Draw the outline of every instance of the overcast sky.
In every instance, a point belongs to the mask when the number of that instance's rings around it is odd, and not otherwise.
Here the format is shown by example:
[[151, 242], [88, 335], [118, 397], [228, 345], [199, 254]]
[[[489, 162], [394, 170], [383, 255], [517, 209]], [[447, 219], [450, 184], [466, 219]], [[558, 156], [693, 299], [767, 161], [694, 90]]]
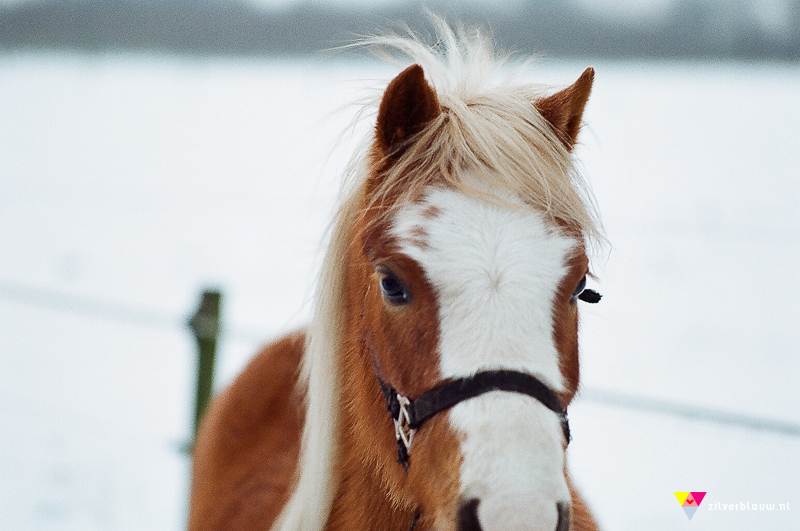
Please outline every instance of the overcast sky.
[[[608, 18], [640, 20], [659, 17], [667, 12], [671, 6], [682, 0], [576, 0], [586, 8]], [[717, 4], [728, 10], [749, 11], [756, 16], [762, 26], [772, 31], [785, 32], [789, 30], [791, 0], [704, 0], [709, 4]], [[372, 6], [390, 3], [402, 3], [407, 0], [245, 0], [258, 5], [267, 6], [281, 6], [303, 2], [309, 3]], [[447, 3], [460, 4], [471, 3], [497, 9], [508, 8], [532, 0], [469, 0], [463, 1], [447, 0]]]
[[[683, 0], [576, 0], [583, 6], [597, 13], [611, 18], [640, 20], [657, 17], [667, 12], [673, 4]], [[706, 3], [716, 3], [726, 10], [749, 11], [757, 17], [763, 27], [773, 31], [785, 33], [790, 30], [790, 7], [792, 0], [705, 0]], [[373, 6], [391, 3], [407, 3], [407, 0], [244, 0], [254, 4], [267, 7], [277, 7], [300, 3], [305, 3]], [[463, 1], [445, 0], [446, 3], [463, 5], [467, 3], [486, 6], [487, 9], [504, 9], [530, 0], [469, 0]], [[49, 0], [0, 0], [0, 5], [8, 5], [37, 2], [45, 2]]]
[[[665, 9], [673, 0], [579, 0], [579, 2], [590, 8], [611, 13], [629, 14], [634, 13], [639, 13], [643, 14], [656, 13]], [[403, 0], [247, 0], [253, 3], [270, 6], [278, 6], [301, 2], [352, 5], [371, 5], [403, 2]], [[527, 0], [468, 0], [467, 3], [480, 4], [501, 8], [520, 3]], [[462, 4], [466, 2], [456, 2]]]

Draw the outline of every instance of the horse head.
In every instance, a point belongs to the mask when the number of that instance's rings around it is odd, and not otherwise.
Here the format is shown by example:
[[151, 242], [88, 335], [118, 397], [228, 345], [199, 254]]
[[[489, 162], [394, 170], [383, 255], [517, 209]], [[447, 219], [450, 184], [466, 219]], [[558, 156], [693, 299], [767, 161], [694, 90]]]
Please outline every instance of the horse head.
[[[585, 290], [589, 266], [587, 243], [601, 238], [588, 188], [574, 169], [572, 156], [595, 73], [590, 67], [568, 88], [546, 96], [538, 87], [508, 81], [489, 83], [492, 72], [475, 41], [452, 42], [446, 59], [415, 41], [399, 45], [417, 60], [390, 82], [381, 97], [373, 136], [351, 192], [339, 214], [318, 290], [318, 304], [305, 361], [309, 398], [299, 483], [278, 529], [302, 528], [315, 518], [319, 529], [434, 529], [440, 531], [555, 531], [595, 529], [593, 520], [570, 484], [565, 454], [570, 437], [566, 409], [579, 387], [578, 300], [596, 301], [598, 294]], [[321, 510], [312, 518], [308, 516], [309, 499]]]
[[[535, 155], [550, 157], [539, 165], [559, 174], [552, 180], [562, 185], [594, 75], [590, 68], [572, 86], [547, 98], [519, 103], [530, 107], [518, 127], [492, 129], [497, 123], [480, 119], [514, 112], [514, 105], [502, 109], [499, 101], [460, 101], [464, 108], [449, 107], [426, 80], [423, 68], [415, 63], [390, 82], [379, 107], [369, 175], [362, 198], [363, 216], [353, 229], [347, 288], [350, 320], [348, 373], [354, 377], [346, 388], [352, 404], [351, 417], [369, 422], [352, 421], [353, 437], [360, 440], [363, 461], [378, 464], [389, 493], [411, 506], [433, 529], [562, 531], [570, 528], [572, 496], [568, 482], [565, 455], [569, 434], [564, 430], [565, 410], [578, 388], [578, 300], [589, 272], [582, 226], [568, 215], [561, 217], [528, 202], [523, 185], [519, 191], [507, 183], [522, 161], [505, 159], [491, 135], [520, 137], [503, 139], [511, 145], [527, 141]], [[559, 404], [552, 409], [531, 393], [491, 389], [461, 400], [416, 427], [397, 399], [409, 404], [446, 383], [489, 373], [533, 376]], [[393, 431], [380, 398], [397, 411]], [[387, 447], [397, 437], [401, 467]], [[383, 409], [380, 421], [374, 414]]]

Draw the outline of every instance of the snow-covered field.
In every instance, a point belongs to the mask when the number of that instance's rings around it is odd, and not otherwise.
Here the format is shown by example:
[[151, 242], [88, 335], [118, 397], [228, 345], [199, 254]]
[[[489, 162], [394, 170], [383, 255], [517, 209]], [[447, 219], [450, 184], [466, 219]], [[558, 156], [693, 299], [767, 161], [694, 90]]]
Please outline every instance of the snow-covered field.
[[[361, 94], [362, 80], [387, 79], [394, 70], [369, 62], [327, 58], [309, 62], [185, 60], [140, 56], [0, 55], [0, 530], [179, 530], [184, 526], [189, 460], [180, 450], [190, 433], [195, 351], [183, 321], [194, 309], [202, 286], [221, 286], [228, 329], [219, 357], [218, 384], [229, 382], [261, 341], [305, 322], [320, 242], [336, 196], [339, 172], [365, 125], [343, 136], [354, 110], [345, 106]], [[800, 132], [800, 68], [780, 65], [634, 64], [600, 64], [579, 155], [596, 191], [613, 250], [595, 262], [603, 304], [584, 308], [582, 337], [585, 395], [572, 406], [572, 473], [607, 530], [800, 530], [800, 438], [613, 406], [601, 400], [603, 392], [614, 391], [800, 424]], [[533, 78], [562, 86], [575, 79], [586, 64], [542, 62]], [[789, 510], [768, 512], [708, 510], [715, 503], [789, 503]], [[672, 493], [676, 491], [708, 491], [698, 513], [689, 521]]]

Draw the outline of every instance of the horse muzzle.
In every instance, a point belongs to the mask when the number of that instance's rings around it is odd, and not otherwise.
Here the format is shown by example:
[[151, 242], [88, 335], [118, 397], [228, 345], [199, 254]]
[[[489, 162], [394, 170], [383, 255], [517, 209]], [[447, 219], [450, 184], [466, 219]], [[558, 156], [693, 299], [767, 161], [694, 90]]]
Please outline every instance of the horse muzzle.
[[[502, 517], [500, 522], [487, 522], [485, 527], [479, 514], [480, 500], [473, 498], [462, 504], [458, 512], [456, 531], [491, 531], [495, 530], [536, 531], [568, 531], [570, 527], [571, 515], [571, 504], [567, 502], [556, 502], [555, 507], [555, 525], [553, 521], [553, 511], [545, 511], [546, 514], [540, 514], [529, 520], [528, 511], [523, 511], [524, 515], [518, 513], [519, 519], [509, 513]], [[509, 521], [511, 519], [519, 521]]]

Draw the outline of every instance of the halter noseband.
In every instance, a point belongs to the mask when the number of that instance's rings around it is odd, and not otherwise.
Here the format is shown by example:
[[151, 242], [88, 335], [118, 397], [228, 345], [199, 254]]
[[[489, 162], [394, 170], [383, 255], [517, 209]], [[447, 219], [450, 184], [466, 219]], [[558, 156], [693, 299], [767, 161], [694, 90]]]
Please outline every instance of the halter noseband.
[[[413, 400], [399, 393], [389, 384], [381, 378], [374, 351], [372, 357], [375, 373], [395, 427], [395, 432], [398, 448], [398, 461], [408, 473], [410, 452], [416, 432], [427, 419], [463, 401], [494, 391], [504, 391], [524, 394], [534, 398], [558, 416], [567, 446], [571, 440], [571, 436], [566, 407], [562, 408], [559, 400], [550, 388], [533, 375], [513, 370], [498, 370], [478, 372], [472, 376], [446, 380]], [[592, 289], [584, 289], [574, 297], [586, 302], [595, 303], [600, 301], [601, 295]], [[411, 521], [409, 531], [413, 531], [420, 518], [420, 512], [418, 508]]]
[[398, 448], [398, 461], [407, 471], [410, 452], [416, 431], [427, 420], [437, 414], [461, 402], [488, 392], [499, 391], [515, 392], [533, 397], [558, 416], [561, 424], [565, 439], [569, 444], [571, 437], [566, 408], [562, 408], [558, 399], [551, 389], [534, 376], [522, 372], [507, 370], [481, 371], [470, 377], [447, 380], [412, 400], [400, 394], [380, 377], [376, 369], [376, 375], [387, 404], [387, 408], [394, 422]]

